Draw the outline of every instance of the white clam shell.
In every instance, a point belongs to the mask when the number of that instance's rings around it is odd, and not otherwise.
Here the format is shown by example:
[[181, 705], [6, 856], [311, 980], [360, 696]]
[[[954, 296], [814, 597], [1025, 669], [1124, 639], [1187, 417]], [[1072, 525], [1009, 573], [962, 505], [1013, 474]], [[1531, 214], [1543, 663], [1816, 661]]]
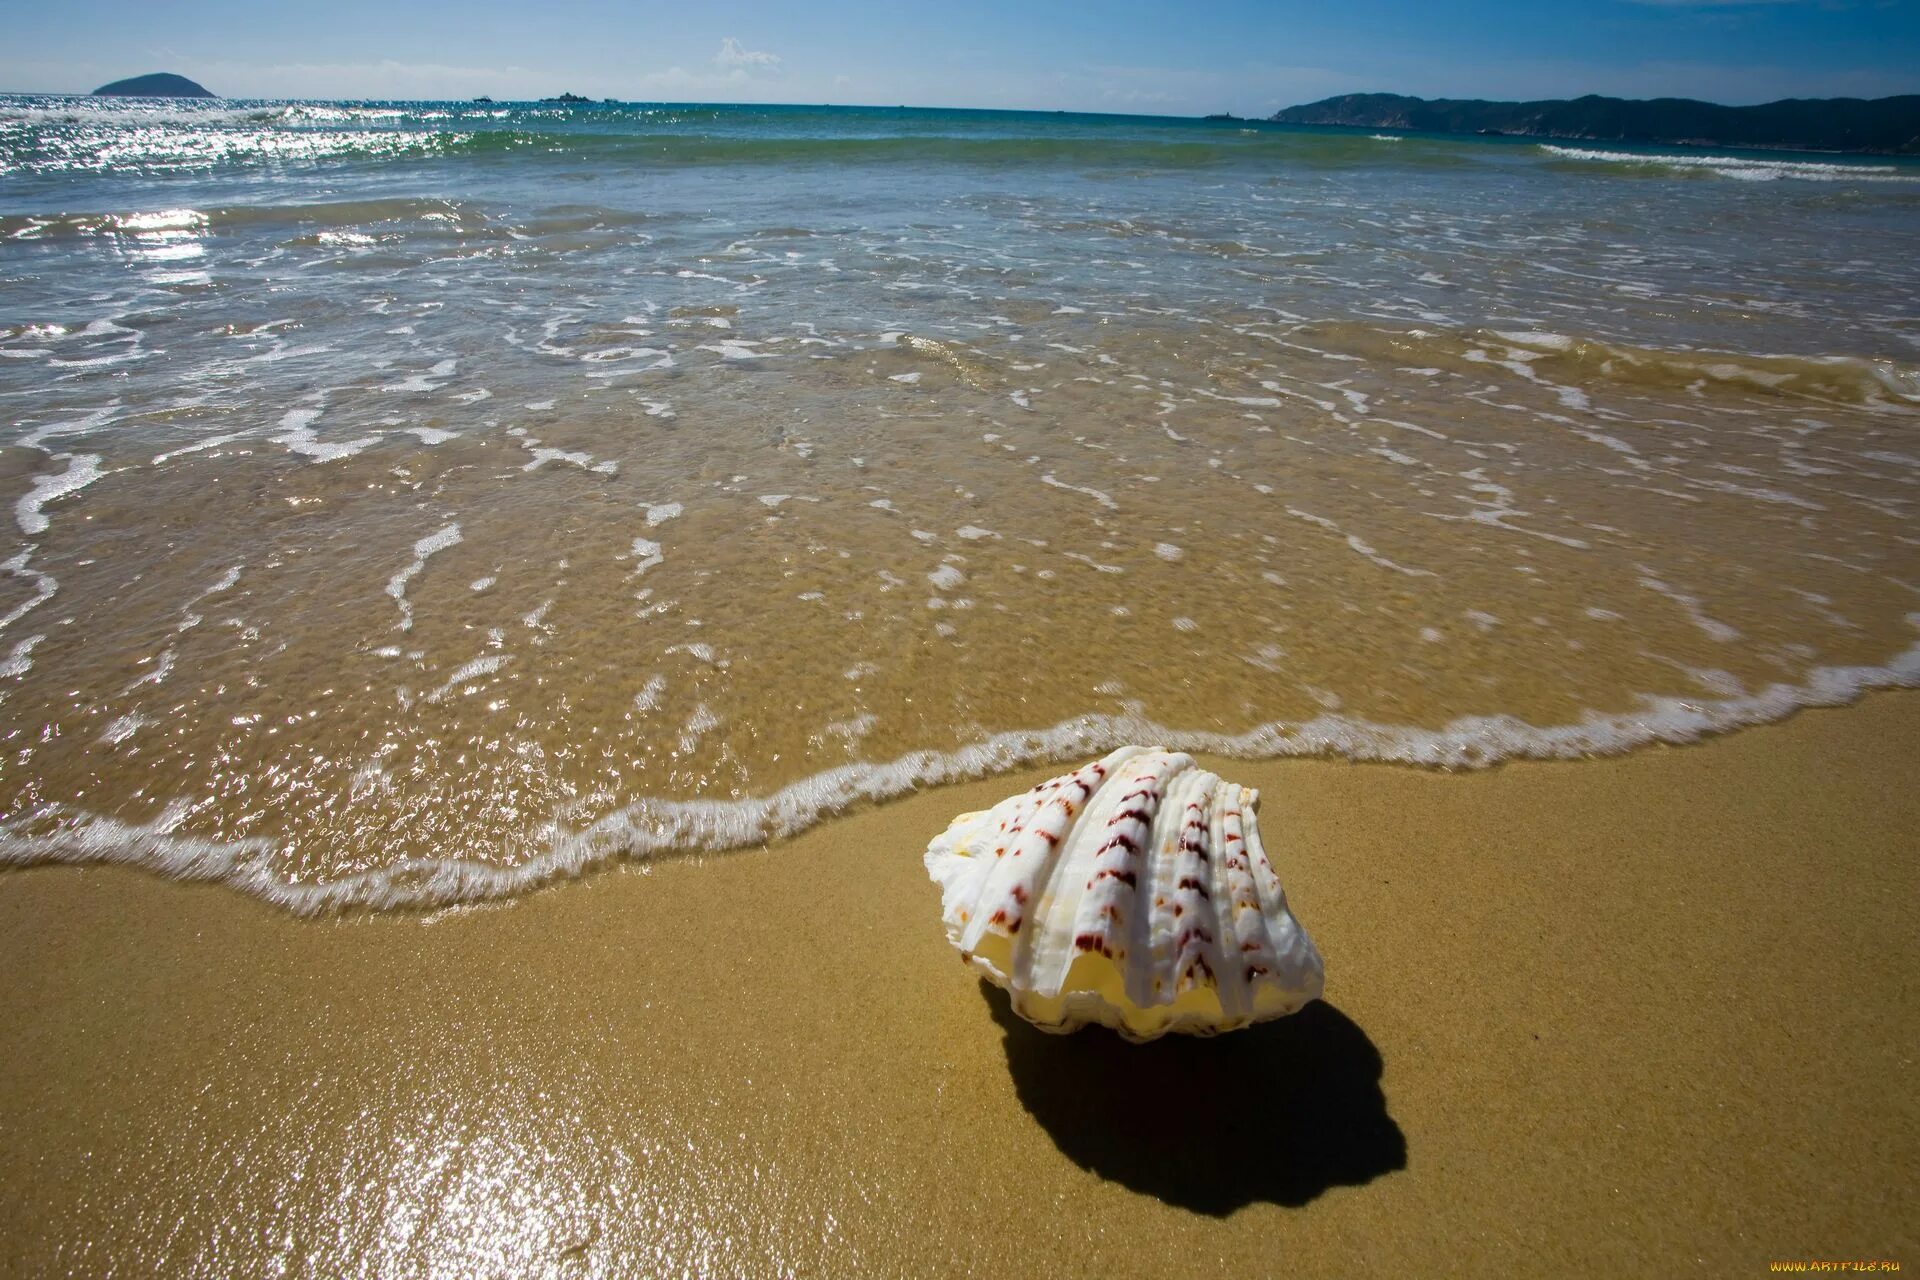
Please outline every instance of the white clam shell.
[[1253, 806], [1258, 794], [1201, 768], [1187, 754], [1128, 746], [982, 812], [961, 815], [927, 848], [924, 865], [941, 888], [947, 935], [969, 965], [1009, 992], [1016, 1013], [1046, 1030], [1067, 1032], [1096, 1021], [1137, 1042], [1173, 1032], [1208, 1036], [1295, 1012], [1322, 993], [1324, 964], [1296, 918], [1259, 838]]

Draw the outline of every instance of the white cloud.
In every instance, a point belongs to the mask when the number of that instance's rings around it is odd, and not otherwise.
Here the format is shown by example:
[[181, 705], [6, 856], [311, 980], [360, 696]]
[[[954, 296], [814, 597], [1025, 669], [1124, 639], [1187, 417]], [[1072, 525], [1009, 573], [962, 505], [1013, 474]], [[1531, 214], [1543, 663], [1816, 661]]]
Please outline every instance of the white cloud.
[[732, 72], [751, 74], [759, 72], [777, 73], [781, 68], [781, 57], [770, 52], [745, 49], [736, 38], [729, 36], [724, 38], [713, 60], [718, 65]]

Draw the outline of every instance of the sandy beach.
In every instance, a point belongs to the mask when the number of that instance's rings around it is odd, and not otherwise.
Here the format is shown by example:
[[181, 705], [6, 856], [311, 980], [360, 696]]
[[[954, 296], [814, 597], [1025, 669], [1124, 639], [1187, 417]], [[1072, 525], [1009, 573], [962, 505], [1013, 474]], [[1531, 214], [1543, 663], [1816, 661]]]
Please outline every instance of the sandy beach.
[[954, 960], [919, 853], [948, 817], [1041, 779], [1049, 770], [925, 792], [758, 850], [617, 867], [498, 906], [302, 920], [221, 887], [181, 885], [127, 869], [35, 869], [0, 876], [0, 1133], [0, 1271], [16, 1275], [1059, 1275], [1439, 1273], [1756, 1275], [1782, 1259], [1920, 1259], [1920, 1113], [1911, 1034], [1920, 1021], [1920, 955], [1914, 951], [1920, 695], [1893, 693], [1686, 748], [1459, 774], [1323, 761], [1217, 765], [1262, 790], [1262, 826], [1298, 912], [1328, 959], [1327, 999], [1296, 1018], [1223, 1039], [1129, 1046], [1101, 1030], [1048, 1038], [1018, 1022]]
[[21, 14], [0, 70], [0, 1277], [677, 1278], [1708, 1275], [1920, 1268], [1920, 605], [1920, 6], [1651, 1], [1506, 13], [1389, 0], [1361, 15], [1228, 3], [1199, 23], [1029, 5], [607, 6], [480, 0], [404, 23], [350, 0], [331, 19], [113, 1]]

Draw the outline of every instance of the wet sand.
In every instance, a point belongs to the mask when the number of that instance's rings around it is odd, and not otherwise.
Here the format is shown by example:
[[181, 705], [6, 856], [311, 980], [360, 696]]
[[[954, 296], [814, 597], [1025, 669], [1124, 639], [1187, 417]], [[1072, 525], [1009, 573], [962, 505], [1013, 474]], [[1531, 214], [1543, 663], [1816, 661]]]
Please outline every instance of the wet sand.
[[224, 888], [175, 884], [133, 870], [49, 868], [0, 875], [0, 1270], [10, 1274], [572, 1275], [1351, 1274], [1358, 1269], [1564, 1274], [1761, 1274], [1772, 1259], [1920, 1259], [1920, 1097], [1912, 1066], [1920, 972], [1911, 934], [1920, 892], [1919, 694], [1895, 693], [1694, 746], [1572, 764], [1515, 763], [1474, 775], [1306, 760], [1217, 766], [1263, 790], [1262, 827], [1297, 910], [1328, 958], [1328, 1001], [1294, 1019], [1217, 1041], [1129, 1047], [1103, 1032], [1048, 1038], [1019, 1025], [953, 958], [918, 852], [947, 818], [1038, 780], [1046, 770], [939, 790], [850, 816], [768, 848], [605, 871], [500, 906], [303, 921]]

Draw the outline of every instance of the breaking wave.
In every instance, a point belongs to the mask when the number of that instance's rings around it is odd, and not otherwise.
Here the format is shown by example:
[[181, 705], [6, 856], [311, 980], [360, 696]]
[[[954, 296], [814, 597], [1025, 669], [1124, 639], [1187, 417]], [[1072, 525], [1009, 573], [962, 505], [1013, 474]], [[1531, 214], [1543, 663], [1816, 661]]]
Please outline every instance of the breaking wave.
[[1768, 181], [1786, 179], [1835, 182], [1920, 182], [1920, 169], [1889, 164], [1836, 160], [1766, 159], [1739, 156], [1625, 152], [1540, 143], [1541, 151], [1560, 160], [1603, 166], [1630, 166], [1684, 174], [1697, 173], [1747, 181]]

